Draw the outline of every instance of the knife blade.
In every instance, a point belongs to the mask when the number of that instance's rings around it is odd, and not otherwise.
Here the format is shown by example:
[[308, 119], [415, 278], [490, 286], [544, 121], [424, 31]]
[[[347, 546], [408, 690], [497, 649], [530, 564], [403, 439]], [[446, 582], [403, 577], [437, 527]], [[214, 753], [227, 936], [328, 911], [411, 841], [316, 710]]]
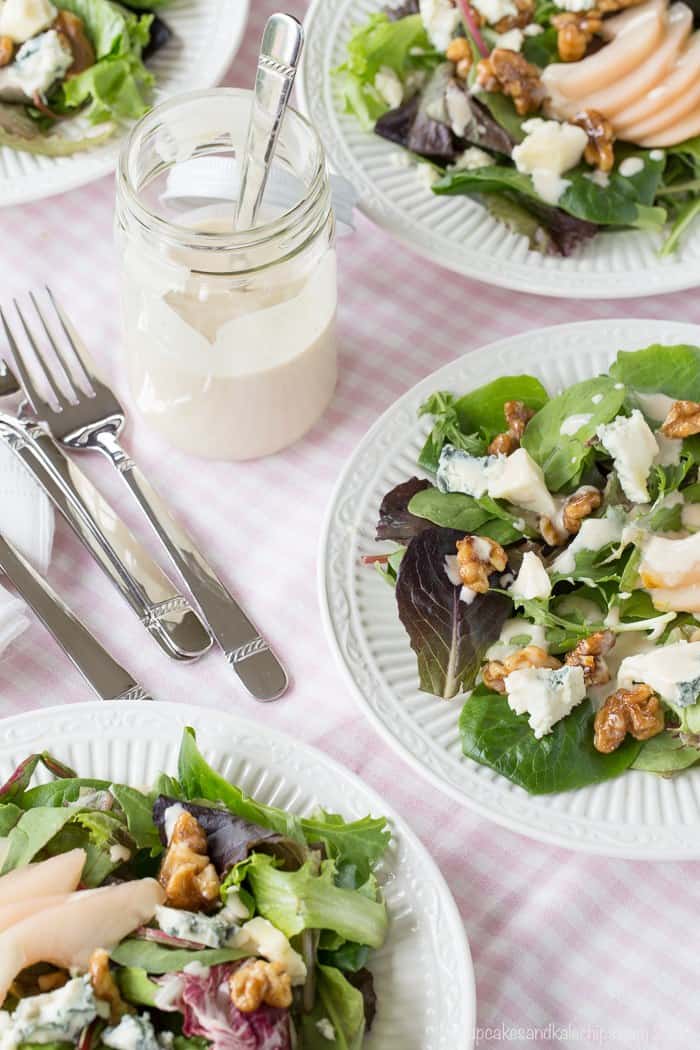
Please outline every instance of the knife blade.
[[85, 474], [59, 448], [41, 424], [0, 413], [0, 439], [5, 441], [49, 496], [52, 502], [167, 655], [177, 660], [195, 660], [209, 650], [212, 644], [211, 635], [200, 617], [152, 558]]
[[4, 537], [0, 534], [0, 566], [16, 589], [36, 615], [53, 636], [74, 665], [101, 699], [152, 699], [123, 667], [119, 665], [40, 575]]

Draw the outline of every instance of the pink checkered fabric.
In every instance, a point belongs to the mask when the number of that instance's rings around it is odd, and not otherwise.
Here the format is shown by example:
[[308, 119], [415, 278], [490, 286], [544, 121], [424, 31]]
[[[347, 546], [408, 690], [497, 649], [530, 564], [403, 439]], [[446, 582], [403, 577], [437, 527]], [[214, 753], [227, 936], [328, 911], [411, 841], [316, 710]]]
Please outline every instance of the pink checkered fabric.
[[[159, 697], [237, 712], [304, 738], [350, 766], [402, 813], [435, 856], [461, 909], [475, 961], [479, 1006], [478, 1045], [550, 1048], [593, 1046], [687, 1050], [700, 1044], [697, 930], [700, 911], [700, 865], [688, 863], [644, 864], [592, 858], [534, 843], [480, 819], [427, 784], [386, 747], [357, 710], [326, 646], [316, 599], [315, 558], [323, 510], [341, 466], [378, 415], [409, 387], [438, 367], [478, 345], [530, 328], [590, 318], [645, 317], [700, 321], [700, 298], [693, 292], [628, 302], [545, 300], [476, 284], [423, 261], [360, 218], [356, 235], [340, 243], [342, 363], [339, 391], [323, 421], [298, 446], [265, 461], [239, 465], [197, 463], [168, 449], [134, 418], [127, 444], [265, 629], [291, 669], [296, 683], [284, 702], [262, 709], [235, 690], [230, 670], [213, 654], [192, 668], [175, 665], [161, 654], [60, 522], [51, 581], [132, 672]], [[37, 204], [3, 211], [0, 244], [0, 295], [3, 300], [49, 280], [129, 404], [120, 362], [115, 257], [112, 240], [113, 180], [108, 177], [86, 189]], [[4, 714], [91, 697], [87, 688], [40, 626], [35, 623], [0, 663], [0, 711]], [[264, 20], [274, 9], [273, 0], [253, 0], [250, 28], [226, 82], [249, 85]], [[103, 462], [86, 456], [82, 464], [100, 482], [124, 516], [150, 542], [142, 520]], [[306, 3], [289, 0], [288, 10], [303, 16]]]

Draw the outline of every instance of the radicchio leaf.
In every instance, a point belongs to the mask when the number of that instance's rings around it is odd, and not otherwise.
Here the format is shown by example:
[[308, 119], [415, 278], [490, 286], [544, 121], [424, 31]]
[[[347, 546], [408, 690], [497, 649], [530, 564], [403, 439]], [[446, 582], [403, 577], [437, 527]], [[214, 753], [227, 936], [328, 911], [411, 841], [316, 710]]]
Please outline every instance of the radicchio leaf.
[[431, 487], [429, 480], [414, 477], [398, 485], [385, 495], [381, 503], [376, 534], [377, 541], [388, 540], [402, 543], [411, 539], [430, 526], [430, 522], [409, 512], [408, 505], [413, 497], [419, 492]]
[[184, 1016], [183, 1031], [186, 1036], [200, 1036], [210, 1041], [212, 1050], [291, 1050], [291, 1028], [289, 1011], [264, 1005], [251, 1013], [243, 1013], [234, 1006], [229, 993], [228, 980], [239, 964], [224, 964], [211, 967], [203, 971], [202, 975], [183, 972], [179, 1008]]
[[42, 763], [53, 776], [60, 779], [76, 778], [77, 774], [71, 769], [51, 756], [47, 751], [42, 753], [30, 755], [17, 767], [6, 782], [0, 788], [0, 802], [5, 803], [11, 801], [26, 790], [29, 786], [34, 773], [38, 765]]
[[236, 864], [245, 859], [254, 851], [270, 853], [282, 860], [285, 870], [296, 870], [304, 863], [305, 857], [299, 844], [275, 832], [239, 818], [229, 810], [220, 807], [199, 805], [162, 795], [156, 798], [153, 807], [153, 818], [163, 844], [168, 845], [165, 824], [165, 814], [170, 807], [179, 806], [195, 817], [207, 836], [208, 853], [219, 875], [223, 876]]
[[445, 557], [456, 553], [456, 541], [463, 538], [463, 533], [448, 529], [428, 528], [410, 542], [399, 569], [396, 592], [399, 616], [417, 656], [421, 690], [447, 699], [472, 687], [486, 651], [499, 637], [502, 627], [513, 606], [508, 597], [490, 590], [485, 594], [479, 594], [468, 604], [460, 599], [461, 588], [452, 584], [445, 569]]

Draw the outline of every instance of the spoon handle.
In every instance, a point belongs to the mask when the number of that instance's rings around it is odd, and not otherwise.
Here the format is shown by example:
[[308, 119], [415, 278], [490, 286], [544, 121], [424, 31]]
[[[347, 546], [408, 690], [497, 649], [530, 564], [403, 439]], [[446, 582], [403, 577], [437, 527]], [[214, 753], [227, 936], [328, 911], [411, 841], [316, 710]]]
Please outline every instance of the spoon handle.
[[263, 198], [270, 168], [301, 55], [304, 35], [302, 25], [291, 15], [279, 13], [270, 17], [264, 30], [258, 63], [255, 88], [245, 154], [242, 167], [240, 190], [235, 219], [235, 229], [249, 229], [254, 226], [257, 213]]

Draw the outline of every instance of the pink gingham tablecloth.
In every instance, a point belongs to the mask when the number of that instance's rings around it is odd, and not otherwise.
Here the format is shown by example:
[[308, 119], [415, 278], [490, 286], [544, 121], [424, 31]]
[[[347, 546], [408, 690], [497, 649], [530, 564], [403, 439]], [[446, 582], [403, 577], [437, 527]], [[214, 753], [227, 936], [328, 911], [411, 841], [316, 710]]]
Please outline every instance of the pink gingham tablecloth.
[[[700, 1045], [699, 953], [700, 864], [636, 863], [590, 857], [531, 842], [483, 820], [429, 786], [380, 740], [355, 706], [327, 648], [317, 604], [315, 563], [322, 513], [341, 466], [379, 414], [414, 383], [453, 358], [484, 343], [530, 328], [590, 318], [649, 317], [700, 322], [700, 298], [697, 291], [627, 302], [584, 303], [536, 298], [475, 284], [420, 259], [360, 218], [355, 236], [340, 243], [342, 370], [337, 396], [322, 422], [298, 446], [265, 461], [239, 465], [197, 463], [168, 449], [134, 418], [127, 443], [267, 632], [291, 669], [295, 685], [284, 702], [262, 709], [233, 688], [231, 670], [213, 653], [195, 667], [178, 666], [160, 653], [61, 521], [50, 576], [54, 585], [134, 674], [158, 697], [237, 712], [305, 739], [351, 767], [404, 815], [437, 860], [459, 905], [477, 969], [479, 1047], [550, 1048], [593, 1046], [692, 1050]], [[129, 405], [120, 361], [115, 258], [112, 240], [113, 179], [107, 177], [87, 189], [0, 213], [0, 299], [50, 281]], [[0, 663], [0, 713], [10, 714], [52, 704], [91, 699], [88, 688], [36, 622]], [[249, 86], [263, 22], [275, 8], [274, 0], [253, 0], [249, 30], [227, 82]], [[148, 539], [147, 530], [105, 464], [86, 456], [82, 465], [98, 479], [126, 519]], [[305, 2], [290, 0], [288, 9], [303, 17]]]

